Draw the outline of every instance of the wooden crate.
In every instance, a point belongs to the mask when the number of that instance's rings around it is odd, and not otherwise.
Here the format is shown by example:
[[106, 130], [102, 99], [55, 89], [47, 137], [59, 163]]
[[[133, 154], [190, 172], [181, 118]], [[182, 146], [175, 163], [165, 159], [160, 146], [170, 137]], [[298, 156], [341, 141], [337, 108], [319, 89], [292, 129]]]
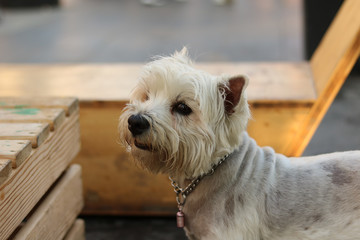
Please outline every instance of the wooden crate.
[[[34, 98], [24, 98], [20, 99], [10, 98], [2, 98], [0, 106], [0, 222], [0, 239], [7, 239], [27, 216], [29, 221], [23, 227], [19, 233], [27, 231], [29, 225], [38, 224], [43, 227], [49, 222], [49, 216], [55, 212], [51, 210], [41, 211], [42, 213], [33, 212], [32, 218], [29, 215], [45, 194], [64, 171], [80, 150], [80, 141], [78, 101], [74, 98], [60, 99], [47, 98], [40, 101]], [[80, 175], [79, 166], [70, 168], [69, 173], [64, 175], [65, 181], [71, 172], [76, 178], [66, 180], [76, 184], [78, 197], [67, 203], [77, 204], [77, 208], [82, 207], [78, 202], [82, 202], [81, 185], [78, 180]], [[47, 239], [36, 237], [41, 230], [36, 228], [35, 232], [23, 233], [21, 239]], [[43, 202], [47, 206], [63, 204], [50, 194]], [[66, 233], [65, 222], [59, 225], [64, 233]], [[60, 187], [55, 186], [53, 192], [58, 192]], [[70, 227], [75, 218], [66, 224]], [[81, 209], [77, 209], [76, 216]], [[59, 186], [63, 180], [59, 180]]]
[[[119, 145], [117, 132], [118, 118], [127, 102], [130, 91], [134, 87], [142, 64], [86, 64], [70, 65], [66, 64], [44, 65], [27, 65], [1, 64], [0, 69], [0, 95], [9, 96], [75, 96], [80, 98], [80, 117], [82, 149], [75, 161], [83, 166], [85, 195], [85, 213], [94, 214], [152, 214], [163, 215], [172, 214], [176, 209], [174, 194], [167, 177], [162, 175], [153, 176], [134, 166], [124, 148]], [[310, 62], [254, 63], [198, 63], [197, 67], [214, 74], [224, 73], [231, 74], [247, 74], [250, 79], [248, 92], [253, 118], [249, 123], [248, 132], [259, 144], [272, 146], [276, 151], [291, 156], [298, 156], [302, 153], [359, 55], [360, 47], [360, 0], [346, 0], [338, 14], [312, 58]]]
[[83, 237], [84, 237], [84, 231], [77, 231], [77, 224], [75, 221], [83, 206], [82, 182], [81, 177], [81, 167], [78, 165], [72, 165], [55, 183], [26, 218], [21, 225], [10, 238], [14, 240], [49, 239], [59, 240], [68, 238], [69, 239], [79, 239], [79, 236], [71, 238], [74, 233]]

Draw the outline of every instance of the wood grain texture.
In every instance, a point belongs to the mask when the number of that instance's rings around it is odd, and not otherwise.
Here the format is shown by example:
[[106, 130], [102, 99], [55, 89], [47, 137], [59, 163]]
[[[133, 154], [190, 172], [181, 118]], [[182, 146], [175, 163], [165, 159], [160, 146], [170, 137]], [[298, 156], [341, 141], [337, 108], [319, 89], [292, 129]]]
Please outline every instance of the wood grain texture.
[[288, 154], [294, 156], [300, 156], [308, 144], [338, 92], [349, 74], [360, 54], [360, 1], [356, 0], [345, 0], [341, 7], [311, 59], [311, 65], [317, 90], [319, 96], [309, 114], [303, 124], [302, 130], [293, 140]]
[[13, 238], [14, 240], [49, 239], [63, 239], [66, 234], [69, 230], [83, 206], [82, 184], [81, 175], [81, 167], [78, 165], [72, 165], [66, 171], [41, 201], [31, 215], [32, 216], [27, 217], [27, 221]]
[[0, 109], [0, 123], [45, 123], [49, 124], [51, 132], [56, 129], [65, 119], [65, 113], [63, 109], [51, 109], [29, 108], [11, 108], [7, 109]]
[[69, 231], [64, 238], [64, 240], [85, 240], [85, 224], [84, 220], [80, 219], [77, 219]]
[[31, 143], [33, 148], [35, 148], [39, 146], [48, 136], [50, 132], [50, 129], [48, 124], [31, 123], [0, 123], [0, 140], [29, 140]]
[[0, 187], [0, 239], [7, 239], [10, 235], [26, 216], [46, 192], [52, 184], [60, 175], [79, 151], [80, 147], [80, 137], [78, 117], [78, 112], [75, 112], [69, 117], [65, 119], [64, 123], [60, 125], [56, 131], [52, 132], [44, 143], [38, 147], [24, 163], [20, 165]]
[[[126, 101], [131, 91], [135, 86], [141, 70], [142, 64], [113, 64], [101, 65], [97, 64], [71, 65], [57, 64], [59, 65], [28, 65], [2, 64], [0, 67], [0, 85], [3, 86], [0, 90], [0, 95], [7, 96], [50, 96], [54, 97], [77, 96], [82, 101]], [[314, 101], [316, 97], [311, 70], [309, 64], [305, 62], [297, 62], [291, 63], [280, 62], [276, 63], [199, 63], [194, 66], [217, 75], [223, 74], [234, 75], [248, 75], [250, 79], [250, 83], [248, 89], [248, 95], [250, 100], [262, 101], [273, 100], [290, 101], [294, 100], [305, 101]]]
[[31, 98], [27, 97], [20, 97], [22, 96], [14, 98], [15, 97], [0, 97], [0, 108], [7, 108], [5, 109], [14, 108], [26, 108], [24, 109], [31, 108], [61, 108], [65, 110], [66, 116], [70, 116], [73, 112], [77, 110], [78, 106], [78, 100], [79, 99], [70, 97], [64, 98], [42, 97]]
[[11, 160], [5, 159], [0, 159], [0, 186], [2, 185], [9, 176], [11, 172], [12, 168], [12, 164]]
[[31, 143], [30, 141], [26, 140], [0, 140], [0, 158], [10, 159], [12, 162], [12, 168], [16, 168], [22, 164], [30, 155], [32, 150]]

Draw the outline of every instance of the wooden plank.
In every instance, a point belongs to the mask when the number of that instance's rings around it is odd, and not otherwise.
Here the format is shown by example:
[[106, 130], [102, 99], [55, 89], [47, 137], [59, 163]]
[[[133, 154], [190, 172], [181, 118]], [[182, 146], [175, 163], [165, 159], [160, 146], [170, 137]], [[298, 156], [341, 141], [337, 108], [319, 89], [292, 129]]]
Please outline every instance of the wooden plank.
[[7, 239], [10, 235], [34, 207], [53, 183], [61, 174], [66, 168], [79, 151], [80, 147], [80, 140], [79, 119], [78, 111], [69, 116], [71, 117], [66, 118], [64, 123], [60, 125], [58, 129], [50, 134], [46, 141], [33, 151], [29, 158], [13, 172], [6, 182], [0, 186], [0, 216], [0, 239]]
[[50, 109], [28, 108], [16, 108], [14, 109], [0, 109], [0, 123], [48, 123], [51, 131], [60, 126], [65, 119], [65, 113], [63, 109]]
[[27, 140], [0, 140], [0, 158], [10, 159], [12, 162], [12, 168], [16, 168], [20, 166], [30, 155], [32, 149], [31, 144], [31, 142]]
[[[0, 185], [2, 185], [9, 176], [11, 172], [12, 168], [12, 164], [11, 160], [5, 159], [0, 159]], [[1, 199], [1, 195], [0, 197]]]
[[77, 219], [69, 231], [64, 238], [64, 240], [85, 240], [85, 224], [84, 220], [80, 219]]
[[311, 69], [307, 62], [275, 62], [269, 63], [260, 62], [256, 63], [218, 63], [208, 64], [200, 63], [195, 66], [202, 70], [218, 75], [225, 74], [231, 76], [240, 74], [248, 76], [250, 80], [247, 92], [249, 101], [256, 102], [265, 102], [269, 101], [274, 102], [292, 102], [296, 101], [305, 102], [313, 102], [317, 96], [314, 87]]
[[56, 183], [55, 185], [39, 204], [31, 215], [27, 217], [26, 223], [21, 228], [13, 238], [15, 240], [47, 239], [63, 239], [83, 207], [82, 183], [81, 176], [81, 167], [78, 165], [72, 165]]
[[320, 123], [358, 58], [360, 54], [360, 0], [348, 0], [344, 2], [311, 59], [311, 65], [317, 90], [319, 96], [311, 111], [308, 116], [304, 121], [302, 131], [293, 140], [288, 154], [294, 156], [300, 156], [308, 144]]
[[64, 98], [42, 97], [31, 98], [27, 97], [16, 97], [18, 98], [10, 97], [0, 97], [0, 108], [18, 108], [16, 109], [23, 108], [60, 108], [65, 110], [66, 116], [70, 116], [73, 112], [77, 110], [78, 106], [78, 99], [69, 97]]
[[[78, 96], [81, 102], [88, 101], [127, 101], [131, 91], [135, 86], [143, 65], [141, 64], [109, 64], [103, 65], [95, 64], [73, 65], [55, 64], [57, 65], [28, 65], [2, 64], [0, 67], [0, 95], [7, 96], [15, 96], [19, 97], [26, 96]], [[250, 83], [248, 89], [249, 100], [256, 101], [278, 100], [285, 101], [303, 101], [310, 102], [315, 100], [317, 96], [314, 87], [311, 70], [307, 62], [299, 62], [287, 63], [283, 62], [261, 63], [227, 63], [199, 63], [194, 66], [214, 74], [227, 74], [232, 75], [245, 74], [250, 77]]]
[[38, 147], [42, 142], [46, 139], [50, 132], [50, 129], [48, 124], [31, 123], [0, 123], [0, 140], [29, 140], [34, 148]]
[[360, 26], [360, 0], [345, 0], [343, 3], [326, 33], [320, 43], [313, 55], [310, 62], [313, 73], [317, 91], [320, 94], [327, 88], [331, 81], [330, 81], [335, 75], [338, 79], [332, 79], [337, 83], [334, 85], [341, 85], [352, 68], [354, 63], [359, 57], [360, 46], [359, 42]]

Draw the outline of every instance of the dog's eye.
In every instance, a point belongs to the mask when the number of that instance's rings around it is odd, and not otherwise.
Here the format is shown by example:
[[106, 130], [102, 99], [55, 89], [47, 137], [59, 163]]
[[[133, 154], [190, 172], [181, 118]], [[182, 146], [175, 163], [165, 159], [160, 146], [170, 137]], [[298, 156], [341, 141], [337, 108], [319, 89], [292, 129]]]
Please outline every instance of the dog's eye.
[[172, 110], [182, 115], [186, 116], [192, 113], [192, 109], [189, 107], [184, 103], [180, 102], [181, 103], [177, 103], [174, 105]]
[[144, 102], [148, 101], [149, 99], [149, 97], [147, 93], [143, 94], [141, 97], [141, 101]]

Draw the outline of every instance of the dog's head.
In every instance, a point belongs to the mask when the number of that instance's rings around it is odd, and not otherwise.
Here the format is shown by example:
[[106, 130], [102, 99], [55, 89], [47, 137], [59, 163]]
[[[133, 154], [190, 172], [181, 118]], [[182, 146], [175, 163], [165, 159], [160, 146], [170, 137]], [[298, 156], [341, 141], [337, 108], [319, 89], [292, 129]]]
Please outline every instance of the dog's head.
[[241, 132], [245, 130], [250, 114], [245, 92], [248, 81], [246, 77], [242, 76], [229, 77], [225, 76], [214, 76], [202, 71], [194, 69], [185, 48], [169, 57], [163, 57], [151, 62], [145, 66], [139, 82], [132, 93], [129, 103], [120, 118], [119, 129], [121, 141], [126, 145], [135, 159], [140, 165], [154, 173], [165, 173], [175, 176], [184, 176], [189, 178], [198, 176], [210, 170], [212, 165], [226, 154], [231, 152], [240, 145]]

